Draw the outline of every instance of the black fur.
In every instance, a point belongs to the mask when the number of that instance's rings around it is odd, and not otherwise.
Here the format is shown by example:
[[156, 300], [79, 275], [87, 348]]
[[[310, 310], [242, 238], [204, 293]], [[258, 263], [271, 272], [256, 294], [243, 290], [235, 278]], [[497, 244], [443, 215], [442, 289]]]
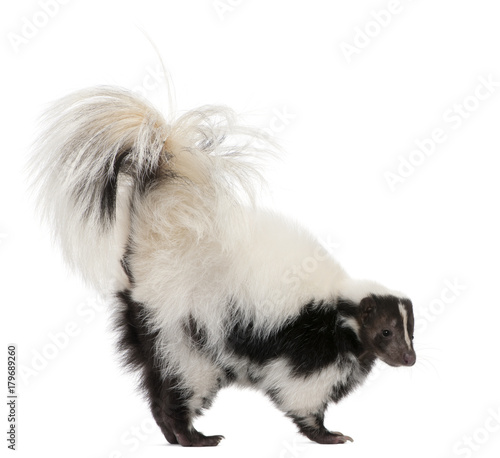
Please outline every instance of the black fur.
[[[154, 418], [168, 442], [185, 446], [198, 445], [217, 445], [223, 436], [205, 436], [194, 429], [191, 424], [192, 414], [186, 405], [193, 393], [183, 387], [182, 381], [178, 378], [170, 376], [162, 377], [155, 350], [155, 343], [158, 337], [158, 331], [151, 330], [148, 324], [148, 312], [143, 305], [133, 300], [129, 291], [123, 291], [116, 294], [121, 306], [120, 312], [116, 315], [115, 326], [119, 334], [118, 348], [122, 353], [124, 365], [133, 370], [139, 370], [141, 374], [141, 388], [148, 400]], [[212, 400], [205, 397], [203, 407], [208, 408]]]
[[[376, 356], [393, 366], [414, 365], [416, 357], [409, 338], [414, 325], [410, 302], [405, 303], [406, 314], [397, 299], [372, 296], [363, 298], [359, 304], [342, 299], [312, 295], [297, 314], [290, 317], [280, 326], [265, 332], [257, 327], [258, 320], [247, 321], [252, 306], [243, 311], [230, 302], [217, 319], [217, 326], [209, 326], [194, 312], [210, 304], [188, 303], [188, 296], [194, 301], [210, 276], [201, 279], [195, 290], [186, 292], [180, 303], [192, 310], [184, 309], [181, 323], [174, 316], [170, 325], [179, 327], [171, 332], [157, 327], [168, 315], [168, 309], [161, 317], [133, 299], [135, 258], [142, 250], [138, 245], [146, 235], [139, 228], [162, 230], [163, 223], [148, 215], [137, 211], [148, 193], [158, 188], [158, 198], [170, 191], [159, 187], [167, 181], [186, 187], [194, 185], [194, 196], [209, 196], [199, 214], [188, 211], [181, 223], [182, 228], [189, 217], [224, 225], [223, 209], [229, 201], [225, 193], [235, 194], [234, 204], [244, 199], [254, 167], [253, 160], [240, 162], [239, 158], [248, 148], [255, 153], [262, 151], [258, 136], [256, 148], [246, 144], [248, 129], [233, 126], [232, 113], [211, 108], [196, 111], [170, 126], [147, 104], [121, 89], [104, 88], [83, 92], [63, 100], [48, 116], [48, 128], [39, 146], [41, 172], [36, 174], [41, 183], [46, 214], [59, 223], [65, 254], [98, 286], [107, 288], [105, 267], [97, 269], [101, 257], [115, 257], [114, 226], [117, 222], [117, 193], [122, 184], [127, 196], [120, 205], [128, 208], [129, 241], [120, 263], [129, 281], [125, 290], [117, 293], [116, 327], [119, 333], [118, 346], [126, 366], [140, 373], [142, 391], [148, 400], [153, 416], [169, 442], [184, 445], [217, 445], [222, 436], [207, 437], [192, 428], [193, 417], [209, 406], [220, 388], [236, 382], [261, 388], [299, 427], [308, 438], [323, 443], [338, 443], [348, 439], [324, 429], [323, 420], [327, 402], [340, 400], [360, 382], [371, 368]], [[199, 263], [217, 247], [214, 241], [225, 233], [216, 230], [205, 232], [200, 238]], [[95, 253], [95, 265], [90, 266], [82, 254], [86, 240], [101, 239], [102, 253]], [[182, 154], [194, 152], [193, 162], [203, 150], [208, 155], [198, 164], [183, 163]], [[87, 236], [78, 242], [72, 234], [73, 223], [80, 223]], [[225, 126], [235, 141], [233, 151], [225, 143]], [[247, 300], [252, 297], [252, 288], [245, 294], [245, 285], [234, 285]], [[224, 269], [215, 269], [216, 285], [223, 281]], [[160, 219], [169, 216], [168, 206], [155, 209], [162, 212]], [[150, 291], [157, 308], [157, 294], [163, 291]], [[331, 281], [335, 281], [337, 268], [333, 268]], [[188, 259], [180, 271], [190, 268]], [[346, 279], [348, 289], [357, 287]], [[328, 367], [317, 379], [313, 375]], [[160, 276], [162, 267], [160, 262], [156, 267]], [[55, 165], [49, 167], [46, 155]], [[230, 215], [238, 210], [227, 208]], [[221, 194], [224, 205], [218, 205]], [[340, 289], [344, 280], [338, 277]], [[54, 142], [49, 141], [54, 129]], [[297, 237], [306, 237], [298, 230]], [[143, 235], [135, 237], [136, 229]]]
[[[193, 428], [192, 419], [210, 406], [218, 390], [235, 382], [241, 377], [251, 384], [259, 385], [261, 378], [254, 370], [277, 358], [282, 358], [288, 361], [295, 377], [307, 377], [334, 363], [351, 373], [343, 383], [332, 383], [329, 396], [322, 407], [304, 417], [298, 416], [292, 412], [287, 413], [305, 436], [319, 443], [342, 443], [351, 439], [346, 436], [328, 431], [322, 424], [328, 401], [338, 402], [356, 387], [372, 367], [376, 357], [374, 349], [366, 344], [366, 333], [374, 328], [364, 324], [367, 308], [344, 299], [326, 302], [311, 302], [303, 306], [298, 315], [291, 318], [282, 326], [264, 337], [251, 321], [245, 323], [232, 303], [227, 306], [231, 310], [226, 338], [226, 351], [246, 362], [245, 375], [230, 367], [222, 367], [212, 392], [208, 392], [192, 413], [187, 406], [192, 397], [198, 395], [185, 387], [182, 380], [174, 376], [162, 376], [158, 362], [155, 344], [160, 334], [149, 325], [147, 308], [133, 300], [130, 291], [123, 291], [117, 294], [121, 307], [116, 320], [116, 326], [119, 332], [119, 348], [122, 352], [125, 364], [130, 368], [141, 371], [141, 387], [148, 400], [153, 416], [169, 443], [185, 445], [217, 445], [223, 436], [205, 436]], [[183, 324], [183, 331], [192, 348], [217, 363], [216, 356], [209, 354], [207, 330], [191, 315]], [[374, 307], [384, 323], [387, 315], [395, 318], [399, 300], [391, 297], [370, 296], [371, 311]], [[280, 408], [284, 403], [283, 394], [278, 387], [266, 390], [266, 394]], [[343, 321], [347, 318], [353, 318], [360, 328], [358, 337], [353, 329]], [[352, 356], [356, 358], [359, 364], [353, 365]]]
[[[115, 221], [116, 215], [116, 202], [118, 186], [118, 182], [121, 176], [133, 176], [134, 190], [139, 196], [144, 195], [152, 189], [157, 183], [166, 179], [171, 179], [175, 177], [175, 173], [162, 168], [160, 163], [152, 164], [140, 170], [134, 165], [130, 157], [134, 151], [129, 149], [117, 154], [116, 158], [110, 159], [109, 163], [106, 168], [109, 172], [102, 176], [94, 183], [85, 183], [76, 195], [85, 195], [89, 193], [93, 194], [92, 202], [98, 203], [99, 213], [99, 220], [104, 228], [112, 227]], [[91, 206], [86, 213], [87, 218], [93, 210], [95, 206]], [[168, 153], [165, 158], [168, 159]]]
[[207, 344], [207, 337], [205, 328], [199, 325], [191, 314], [189, 318], [184, 325], [184, 331], [194, 347], [203, 353]]
[[[413, 349], [409, 349], [405, 340], [405, 330], [403, 321], [399, 307], [400, 302], [406, 310], [407, 314], [407, 327], [406, 331], [409, 337], [412, 337], [414, 328], [414, 320], [411, 301], [407, 299], [399, 298], [389, 295], [371, 295], [364, 298], [360, 303], [361, 315], [361, 321], [363, 325], [363, 331], [361, 337], [363, 344], [367, 351], [377, 354], [383, 361], [392, 366], [411, 365], [415, 364], [416, 356]], [[383, 335], [384, 330], [389, 330], [389, 337]]]
[[355, 316], [356, 308], [354, 304], [348, 301], [338, 301], [338, 303], [311, 302], [303, 307], [299, 315], [290, 319], [280, 328], [268, 335], [262, 336], [254, 327], [253, 323], [242, 324], [242, 320], [233, 316], [234, 322], [227, 337], [227, 343], [229, 350], [240, 356], [247, 357], [252, 362], [261, 365], [277, 357], [284, 357], [289, 361], [296, 375], [300, 376], [309, 375], [337, 361], [340, 356], [349, 352], [357, 356], [362, 353], [362, 346], [355, 333], [351, 328], [342, 326], [339, 322], [341, 316]]
[[[336, 384], [332, 387], [332, 390], [330, 394], [330, 397], [333, 402], [337, 403], [345, 397], [358, 385], [359, 381], [351, 377], [346, 381], [342, 383]], [[365, 373], [368, 373], [372, 366], [374, 362], [374, 357], [373, 359], [369, 359], [362, 362], [363, 364]]]
[[94, 188], [100, 191], [100, 217], [101, 221], [110, 225], [114, 223], [116, 215], [116, 198], [118, 182], [118, 173], [119, 175], [121, 165], [129, 153], [129, 150], [117, 156], [110, 168], [112, 172], [107, 174], [101, 185], [101, 190], [98, 185]]
[[236, 381], [237, 377], [237, 376], [233, 368], [227, 367], [223, 369], [225, 370], [224, 371], [225, 379], [228, 385]]

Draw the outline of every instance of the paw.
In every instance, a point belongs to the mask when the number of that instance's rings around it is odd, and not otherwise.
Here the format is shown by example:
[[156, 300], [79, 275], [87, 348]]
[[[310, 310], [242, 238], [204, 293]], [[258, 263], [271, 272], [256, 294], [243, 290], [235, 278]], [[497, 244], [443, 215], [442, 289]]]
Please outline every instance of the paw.
[[338, 444], [342, 444], [347, 442], [348, 441], [353, 442], [353, 440], [350, 436], [346, 436], [341, 433], [337, 432], [332, 432], [328, 437], [328, 442], [326, 443]]
[[224, 437], [225, 436], [219, 435], [215, 435], [211, 436], [203, 436], [203, 441], [202, 439], [201, 444], [197, 444], [197, 445], [206, 446], [217, 446]]
[[331, 432], [326, 430], [309, 438], [314, 441], [321, 444], [343, 444], [348, 441], [353, 442], [353, 438], [346, 436], [339, 432]]
[[181, 446], [194, 447], [217, 446], [224, 437], [225, 436], [220, 435], [206, 436], [196, 431], [193, 431], [189, 433], [174, 433], [177, 440], [177, 443], [181, 445]]

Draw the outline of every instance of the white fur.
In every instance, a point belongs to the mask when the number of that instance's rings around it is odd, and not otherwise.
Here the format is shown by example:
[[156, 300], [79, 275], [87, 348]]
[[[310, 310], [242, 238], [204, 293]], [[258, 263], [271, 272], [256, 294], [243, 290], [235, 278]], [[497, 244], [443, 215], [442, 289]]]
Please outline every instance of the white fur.
[[309, 376], [293, 377], [291, 369], [285, 360], [278, 359], [269, 363], [263, 370], [265, 374], [262, 384], [267, 389], [278, 389], [283, 399], [280, 407], [283, 411], [292, 413], [303, 416], [307, 414], [319, 411], [325, 399], [327, 399], [334, 385], [345, 380], [349, 374], [341, 370], [334, 365], [326, 368]]
[[412, 350], [411, 349], [411, 340], [408, 331], [408, 325], [407, 327], [408, 321], [408, 316], [407, 311], [403, 304], [399, 303], [399, 310], [403, 321], [404, 333], [405, 341], [408, 346], [408, 349]]
[[[116, 290], [131, 288], [120, 264], [126, 247], [130, 248], [128, 261], [134, 280], [132, 292], [134, 300], [143, 303], [154, 315], [152, 326], [160, 332], [158, 344], [165, 373], [179, 372], [202, 392], [211, 390], [215, 373], [204, 379], [203, 374], [212, 371], [210, 364], [187, 347], [181, 328], [191, 314], [207, 331], [208, 346], [213, 353], [224, 359], [223, 327], [232, 304], [263, 333], [271, 332], [297, 313], [306, 302], [342, 297], [358, 302], [369, 294], [399, 294], [373, 282], [353, 280], [313, 236], [301, 226], [255, 204], [260, 182], [260, 164], [273, 150], [256, 131], [240, 126], [233, 112], [225, 108], [207, 107], [192, 111], [170, 124], [146, 101], [125, 90], [105, 87], [85, 90], [62, 99], [45, 117], [45, 131], [39, 142], [31, 165], [43, 215], [51, 225], [67, 260], [97, 289], [105, 290], [113, 280]], [[113, 173], [113, 165], [126, 150], [131, 150], [132, 172], [119, 177], [116, 220], [103, 228], [93, 194], [95, 182]], [[306, 385], [311, 391], [298, 393], [291, 410], [301, 410], [322, 396], [332, 378], [345, 376], [338, 368], [317, 373], [307, 383], [290, 381], [283, 389], [293, 392]], [[157, 167], [176, 176], [160, 181], [143, 197], [134, 192], [134, 181]], [[272, 362], [264, 378], [269, 386], [278, 383], [278, 374], [287, 375], [290, 370], [282, 360]], [[353, 320], [343, 323], [359, 332]]]
[[[150, 164], [156, 162], [161, 154], [168, 129], [161, 115], [145, 101], [130, 93], [112, 88], [104, 87], [87, 89], [68, 95], [55, 104], [42, 118], [43, 132], [38, 141], [30, 167], [42, 217], [49, 223], [69, 265], [79, 271], [87, 281], [100, 290], [106, 290], [115, 279], [124, 286], [128, 283], [119, 264], [129, 233], [129, 184], [126, 180], [120, 185], [117, 209], [117, 222], [105, 232], [97, 220], [98, 208], [92, 200], [94, 189], [93, 179], [107, 175], [112, 171], [112, 165], [124, 149], [134, 148], [136, 162], [140, 170], [147, 170]], [[89, 218], [83, 221], [82, 216], [87, 210]], [[74, 196], [77, 189], [81, 189], [78, 200]]]

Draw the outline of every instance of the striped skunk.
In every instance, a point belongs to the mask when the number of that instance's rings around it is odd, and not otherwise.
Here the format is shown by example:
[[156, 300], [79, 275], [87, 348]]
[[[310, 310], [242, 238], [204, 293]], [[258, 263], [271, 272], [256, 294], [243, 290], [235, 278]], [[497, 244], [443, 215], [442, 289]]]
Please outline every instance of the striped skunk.
[[[96, 87], [70, 94], [55, 104], [43, 117], [44, 128], [29, 165], [43, 218], [50, 224], [67, 262], [100, 292], [112, 288], [118, 345], [126, 366], [140, 373], [141, 386], [155, 420], [168, 442], [185, 446], [216, 446], [224, 436], [206, 436], [194, 429], [193, 420], [209, 407], [220, 388], [233, 384], [250, 386], [263, 391], [282, 412], [292, 419], [302, 434], [319, 443], [341, 444], [352, 438], [326, 429], [323, 423], [327, 403], [339, 401], [365, 380], [377, 358], [392, 366], [412, 366], [417, 359], [412, 344], [414, 321], [411, 301], [405, 296], [373, 282], [352, 279], [313, 236], [301, 226], [255, 204], [261, 178], [259, 160], [269, 150], [258, 131], [240, 125], [230, 109], [208, 106], [187, 113], [170, 123], [144, 99], [122, 88]], [[315, 267], [298, 276], [295, 269], [312, 256]]]

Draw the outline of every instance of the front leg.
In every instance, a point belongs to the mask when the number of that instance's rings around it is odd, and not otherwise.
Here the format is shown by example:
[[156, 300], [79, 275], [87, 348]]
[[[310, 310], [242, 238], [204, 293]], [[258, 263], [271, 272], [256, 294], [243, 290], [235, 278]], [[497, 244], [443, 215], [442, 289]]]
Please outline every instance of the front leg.
[[316, 414], [298, 415], [295, 413], [290, 412], [286, 414], [290, 417], [298, 427], [301, 433], [313, 441], [322, 444], [342, 444], [348, 441], [353, 441], [352, 437], [346, 436], [339, 432], [332, 432], [326, 429], [323, 423], [324, 419], [324, 412], [320, 412]]

